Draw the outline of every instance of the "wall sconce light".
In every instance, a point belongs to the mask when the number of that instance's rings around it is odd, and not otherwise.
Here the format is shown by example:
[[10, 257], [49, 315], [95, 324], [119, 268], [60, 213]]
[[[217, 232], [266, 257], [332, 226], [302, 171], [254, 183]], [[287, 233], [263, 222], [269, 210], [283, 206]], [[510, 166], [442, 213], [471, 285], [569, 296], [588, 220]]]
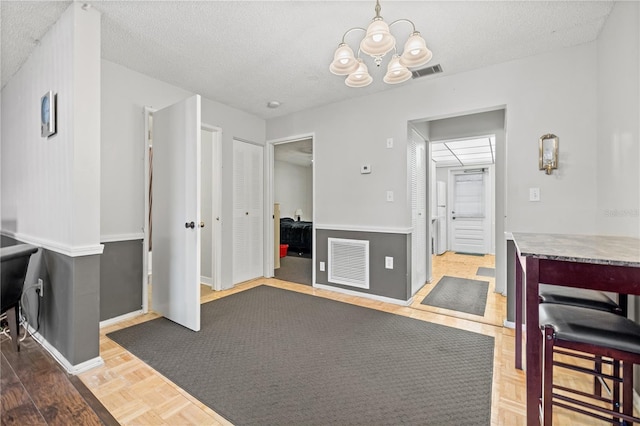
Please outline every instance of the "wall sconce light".
[[544, 170], [547, 175], [552, 174], [552, 170], [558, 168], [558, 154], [559, 138], [553, 134], [547, 134], [540, 137], [539, 142], [539, 170]]
[[297, 221], [300, 221], [303, 214], [302, 210], [300, 208], [295, 210], [295, 216], [297, 217]]

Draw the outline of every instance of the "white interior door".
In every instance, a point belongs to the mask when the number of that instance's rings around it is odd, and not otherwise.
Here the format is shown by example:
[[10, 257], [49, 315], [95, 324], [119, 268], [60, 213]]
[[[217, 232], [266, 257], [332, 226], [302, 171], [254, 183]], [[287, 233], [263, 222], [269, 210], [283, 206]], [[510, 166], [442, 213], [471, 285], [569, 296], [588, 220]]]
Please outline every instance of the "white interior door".
[[194, 331], [200, 331], [200, 210], [201, 102], [199, 94], [185, 100], [160, 110], [154, 112], [153, 203], [152, 216], [153, 230], [152, 237], [153, 251], [152, 274], [153, 297], [152, 301], [153, 309], [165, 317]]
[[263, 232], [263, 147], [240, 141], [234, 139], [233, 146], [233, 282], [235, 284], [263, 276], [263, 243], [264, 239]]
[[490, 224], [486, 209], [487, 204], [486, 177], [486, 172], [465, 173], [464, 171], [452, 172], [450, 181], [451, 193], [450, 211], [451, 249], [457, 252], [474, 253], [483, 254], [487, 253], [488, 231]]
[[410, 143], [411, 191], [412, 209], [412, 225], [413, 229], [412, 240], [412, 294], [414, 294], [427, 282], [427, 259], [428, 255], [427, 238], [427, 210], [426, 145], [423, 139], [413, 131]]

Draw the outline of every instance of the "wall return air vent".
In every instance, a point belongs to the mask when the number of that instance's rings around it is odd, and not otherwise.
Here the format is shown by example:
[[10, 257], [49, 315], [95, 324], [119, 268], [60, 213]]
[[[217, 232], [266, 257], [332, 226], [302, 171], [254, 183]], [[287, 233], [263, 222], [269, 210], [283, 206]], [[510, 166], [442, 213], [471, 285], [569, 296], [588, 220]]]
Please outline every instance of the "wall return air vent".
[[443, 71], [441, 65], [437, 64], [432, 66], [413, 71], [412, 72], [412, 78], [415, 79], [426, 76], [434, 74], [440, 73]]
[[368, 289], [369, 287], [369, 241], [365, 240], [339, 239], [337, 238], [328, 238], [328, 281], [333, 283]]

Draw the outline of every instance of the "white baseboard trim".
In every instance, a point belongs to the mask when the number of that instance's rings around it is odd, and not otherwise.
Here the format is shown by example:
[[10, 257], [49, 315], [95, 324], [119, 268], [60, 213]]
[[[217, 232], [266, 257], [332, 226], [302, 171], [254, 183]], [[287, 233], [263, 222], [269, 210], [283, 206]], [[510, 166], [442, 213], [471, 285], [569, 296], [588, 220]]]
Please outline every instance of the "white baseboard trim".
[[211, 286], [213, 285], [213, 282], [211, 277], [200, 276], [200, 282], [201, 284], [205, 284]]
[[75, 375], [85, 372], [97, 367], [104, 365], [104, 360], [99, 356], [83, 362], [79, 364], [73, 365], [54, 347], [41, 335], [37, 332], [29, 325], [28, 328], [30, 334], [65, 370], [68, 374]]
[[413, 301], [413, 297], [406, 301], [398, 299], [390, 298], [383, 296], [376, 295], [345, 289], [340, 288], [327, 285], [314, 283], [312, 287], [316, 288], [332, 291], [349, 295], [361, 297], [393, 304], [398, 305], [405, 306], [409, 306]]
[[102, 328], [116, 324], [120, 322], [128, 320], [134, 318], [143, 314], [143, 309], [135, 311], [125, 314], [112, 318], [105, 320], [99, 322], [99, 327]]

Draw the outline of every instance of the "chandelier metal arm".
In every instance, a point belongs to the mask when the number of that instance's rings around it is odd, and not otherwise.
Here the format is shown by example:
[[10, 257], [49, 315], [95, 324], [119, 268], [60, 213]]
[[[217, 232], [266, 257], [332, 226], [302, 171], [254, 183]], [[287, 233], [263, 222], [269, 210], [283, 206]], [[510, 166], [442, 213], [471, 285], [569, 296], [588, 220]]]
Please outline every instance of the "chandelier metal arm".
[[411, 20], [402, 18], [400, 19], [398, 19], [390, 23], [389, 26], [390, 27], [397, 23], [404, 22], [405, 22], [409, 23], [412, 27], [412, 32], [416, 32], [416, 28], [414, 23]]
[[353, 27], [345, 32], [342, 37], [341, 43], [346, 44], [345, 39], [347, 35], [353, 31], [358, 30], [362, 31], [366, 33], [366, 29], [359, 27]]

